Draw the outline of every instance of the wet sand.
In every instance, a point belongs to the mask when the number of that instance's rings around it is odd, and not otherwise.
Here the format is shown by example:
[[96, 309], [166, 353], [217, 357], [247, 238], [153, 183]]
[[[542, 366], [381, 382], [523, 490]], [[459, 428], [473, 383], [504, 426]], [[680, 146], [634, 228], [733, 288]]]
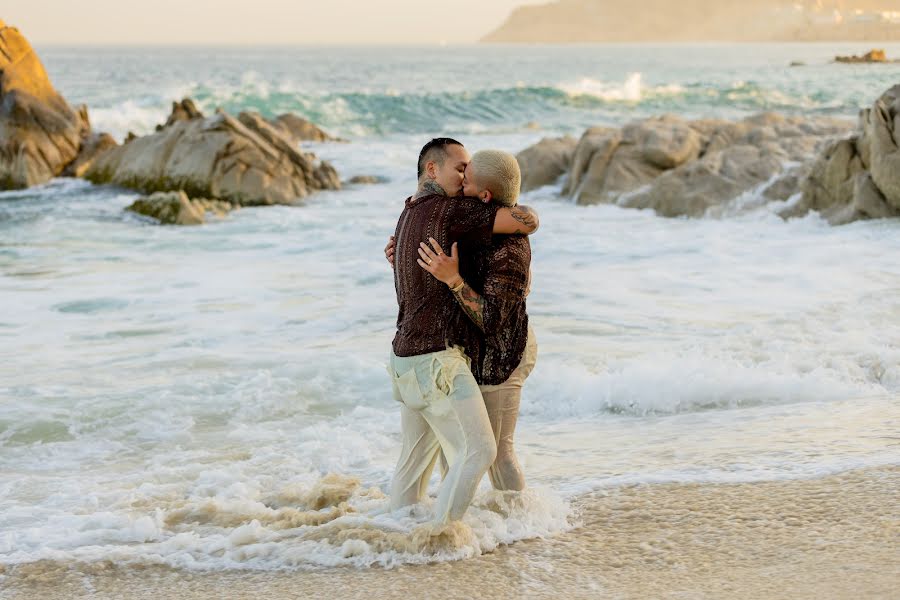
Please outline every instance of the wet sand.
[[480, 557], [457, 562], [392, 569], [337, 569], [308, 572], [188, 572], [159, 567], [120, 567], [104, 563], [85, 565], [42, 562], [0, 570], [0, 599], [39, 598], [43, 600], [82, 598], [154, 599], [245, 598], [411, 599], [416, 598], [527, 598], [696, 599], [751, 598], [830, 599], [897, 598], [900, 590], [900, 467], [884, 467], [811, 480], [746, 484], [676, 484], [631, 486], [585, 496], [576, 501], [580, 527], [554, 538], [517, 543]]

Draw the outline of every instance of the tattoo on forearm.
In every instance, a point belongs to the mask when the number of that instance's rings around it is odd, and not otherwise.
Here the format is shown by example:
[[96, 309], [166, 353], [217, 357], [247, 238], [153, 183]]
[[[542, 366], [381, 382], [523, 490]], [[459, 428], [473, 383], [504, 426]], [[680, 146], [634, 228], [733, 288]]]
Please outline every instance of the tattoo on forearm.
[[440, 195], [447, 196], [447, 194], [443, 187], [433, 180], [428, 179], [419, 184], [415, 197], [417, 199], [421, 197], [432, 195]]
[[454, 293], [457, 300], [469, 318], [484, 332], [484, 298], [480, 295], [467, 284], [464, 284], [462, 288]]
[[518, 205], [511, 209], [511, 214], [512, 218], [526, 226], [530, 230], [534, 230], [537, 226], [537, 220], [536, 215], [530, 207], [522, 205]]

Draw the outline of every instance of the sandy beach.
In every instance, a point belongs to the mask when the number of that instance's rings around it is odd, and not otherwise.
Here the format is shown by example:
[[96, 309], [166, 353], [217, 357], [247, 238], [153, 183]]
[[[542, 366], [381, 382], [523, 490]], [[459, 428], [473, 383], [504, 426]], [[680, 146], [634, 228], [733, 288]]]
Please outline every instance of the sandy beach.
[[900, 467], [849, 472], [814, 480], [725, 485], [639, 485], [581, 497], [576, 503], [581, 527], [553, 538], [517, 543], [477, 558], [449, 563], [391, 569], [340, 569], [305, 572], [186, 572], [164, 568], [38, 563], [5, 570], [3, 599], [140, 598], [364, 598], [368, 600], [400, 598], [693, 598], [890, 599], [900, 585], [900, 504]]

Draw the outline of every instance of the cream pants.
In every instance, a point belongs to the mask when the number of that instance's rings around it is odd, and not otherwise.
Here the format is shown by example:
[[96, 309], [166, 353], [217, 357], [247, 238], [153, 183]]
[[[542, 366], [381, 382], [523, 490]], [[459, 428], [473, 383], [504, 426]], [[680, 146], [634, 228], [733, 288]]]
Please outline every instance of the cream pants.
[[425, 495], [430, 477], [439, 454], [443, 451], [449, 466], [438, 492], [434, 518], [436, 524], [444, 524], [461, 518], [467, 509], [484, 474], [495, 460], [497, 450], [491, 425], [481, 394], [464, 355], [457, 347], [438, 352], [411, 357], [397, 357], [392, 353], [388, 370], [392, 378], [394, 396], [401, 404], [403, 445], [391, 487], [391, 509], [395, 510], [420, 501]]
[[527, 344], [523, 357], [517, 367], [504, 383], [497, 385], [480, 387], [497, 447], [497, 455], [488, 472], [492, 484], [495, 489], [505, 491], [509, 490], [522, 491], [525, 486], [525, 479], [514, 450], [514, 435], [520, 408], [522, 388], [526, 379], [532, 371], [536, 363], [537, 353], [537, 345], [533, 330], [529, 328]]

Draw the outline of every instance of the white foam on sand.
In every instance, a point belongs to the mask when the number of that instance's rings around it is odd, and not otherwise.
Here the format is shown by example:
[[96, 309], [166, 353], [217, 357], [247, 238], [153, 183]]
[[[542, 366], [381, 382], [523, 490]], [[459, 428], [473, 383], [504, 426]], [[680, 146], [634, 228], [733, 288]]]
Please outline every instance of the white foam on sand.
[[568, 504], [548, 490], [530, 489], [523, 492], [481, 492], [461, 522], [438, 528], [428, 522], [430, 501], [390, 513], [387, 498], [376, 488], [363, 489], [356, 478], [330, 475], [311, 486], [289, 485], [271, 494], [234, 482], [218, 481], [214, 489], [196, 488], [184, 498], [173, 493], [168, 502], [158, 501], [154, 509], [96, 513], [55, 518], [37, 527], [6, 533], [0, 539], [0, 565], [14, 565], [39, 561], [86, 562], [109, 560], [124, 564], [165, 565], [181, 568], [206, 570], [237, 569], [271, 570], [342, 566], [381, 567], [449, 561], [479, 555], [520, 540], [552, 535], [570, 529], [572, 515]]

